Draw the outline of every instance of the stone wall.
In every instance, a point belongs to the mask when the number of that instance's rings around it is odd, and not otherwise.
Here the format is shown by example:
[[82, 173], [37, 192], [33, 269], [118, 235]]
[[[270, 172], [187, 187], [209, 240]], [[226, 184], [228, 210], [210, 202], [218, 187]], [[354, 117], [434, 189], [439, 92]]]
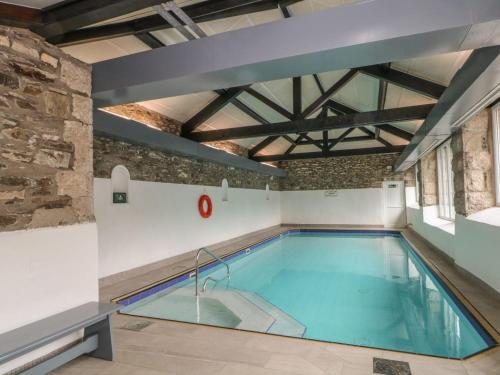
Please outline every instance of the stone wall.
[[414, 171], [412, 167], [405, 173], [396, 173], [392, 171], [392, 167], [395, 163], [399, 156], [398, 154], [380, 154], [378, 155], [372, 155], [341, 157], [324, 159], [314, 159], [287, 161], [279, 163], [279, 167], [288, 171], [288, 177], [281, 180], [280, 185], [281, 190], [311, 190], [344, 189], [375, 188], [381, 187], [382, 181], [387, 180], [405, 180], [408, 187], [415, 185]]
[[453, 135], [452, 140], [454, 184], [455, 193], [454, 202], [456, 213], [466, 216], [495, 205], [494, 171], [493, 166], [492, 125], [491, 110], [487, 109], [476, 115], [465, 124]]
[[438, 194], [437, 161], [437, 155], [436, 150], [433, 150], [424, 157], [419, 161], [420, 165], [420, 175], [419, 179], [420, 187], [420, 205], [424, 207], [425, 206], [432, 206], [438, 204]]
[[28, 31], [0, 26], [0, 231], [61, 225], [93, 220], [92, 193], [92, 105], [90, 97], [91, 83], [90, 67], [72, 58]]
[[[111, 113], [113, 113], [138, 122], [168, 133], [180, 135], [182, 127], [182, 123], [157, 112], [137, 104], [128, 104], [110, 107], [106, 107], [105, 110]], [[248, 149], [230, 141], [220, 141], [218, 142], [207, 142], [206, 145], [244, 157], [248, 157]]]
[[241, 188], [262, 189], [268, 184], [272, 190], [278, 190], [278, 179], [269, 176], [246, 170], [179, 156], [172, 154], [149, 149], [149, 148], [101, 137], [94, 137], [94, 177], [110, 178], [112, 169], [117, 165], [124, 165], [129, 171], [131, 179], [135, 180], [167, 183], [190, 184], [212, 186], [220, 186], [224, 178], [228, 179], [229, 187]]
[[129, 104], [103, 108], [108, 112], [113, 113], [118, 115], [141, 123], [162, 131], [173, 134], [180, 135], [182, 124], [179, 122], [157, 112], [140, 105], [133, 103], [135, 104]]

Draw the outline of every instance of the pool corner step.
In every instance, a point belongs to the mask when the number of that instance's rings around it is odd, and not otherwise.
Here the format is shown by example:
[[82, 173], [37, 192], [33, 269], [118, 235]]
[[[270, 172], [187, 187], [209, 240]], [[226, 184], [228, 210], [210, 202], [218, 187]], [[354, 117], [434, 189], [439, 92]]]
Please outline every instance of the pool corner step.
[[288, 336], [299, 337], [303, 337], [306, 331], [306, 327], [287, 313], [269, 302], [255, 292], [251, 292], [238, 290], [237, 292], [249, 301], [274, 318], [274, 323], [270, 326], [266, 332], [269, 333]]

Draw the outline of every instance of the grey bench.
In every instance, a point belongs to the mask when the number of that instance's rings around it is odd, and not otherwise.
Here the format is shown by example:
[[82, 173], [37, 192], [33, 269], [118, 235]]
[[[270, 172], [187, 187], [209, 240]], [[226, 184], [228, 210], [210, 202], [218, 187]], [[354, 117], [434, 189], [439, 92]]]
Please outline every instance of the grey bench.
[[111, 314], [119, 309], [121, 305], [94, 302], [90, 302], [77, 307], [4, 333], [0, 333], [0, 365], [12, 360], [84, 328], [84, 335], [82, 341], [52, 357], [47, 359], [20, 373], [26, 375], [44, 374], [57, 368], [75, 358], [84, 354], [107, 360], [113, 360], [113, 354], [111, 328]]

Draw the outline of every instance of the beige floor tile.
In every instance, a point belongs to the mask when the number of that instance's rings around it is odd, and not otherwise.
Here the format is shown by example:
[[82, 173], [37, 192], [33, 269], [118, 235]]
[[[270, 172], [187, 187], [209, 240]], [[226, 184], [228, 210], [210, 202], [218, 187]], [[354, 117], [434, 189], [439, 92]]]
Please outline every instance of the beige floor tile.
[[325, 373], [323, 370], [311, 362], [301, 357], [297, 356], [281, 354], [276, 354], [271, 356], [271, 358], [265, 366], [265, 368], [284, 371], [293, 372], [299, 374], [324, 375]]

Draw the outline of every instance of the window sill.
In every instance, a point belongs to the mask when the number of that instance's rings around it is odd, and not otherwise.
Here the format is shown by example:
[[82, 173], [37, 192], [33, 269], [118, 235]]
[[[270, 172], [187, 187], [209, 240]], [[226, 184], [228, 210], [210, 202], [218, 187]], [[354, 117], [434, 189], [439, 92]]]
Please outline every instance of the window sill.
[[442, 219], [438, 217], [434, 217], [426, 220], [424, 222], [429, 225], [453, 235], [455, 234], [455, 222]]
[[493, 207], [486, 209], [473, 214], [467, 217], [466, 219], [472, 221], [488, 224], [493, 226], [500, 227], [500, 207]]

